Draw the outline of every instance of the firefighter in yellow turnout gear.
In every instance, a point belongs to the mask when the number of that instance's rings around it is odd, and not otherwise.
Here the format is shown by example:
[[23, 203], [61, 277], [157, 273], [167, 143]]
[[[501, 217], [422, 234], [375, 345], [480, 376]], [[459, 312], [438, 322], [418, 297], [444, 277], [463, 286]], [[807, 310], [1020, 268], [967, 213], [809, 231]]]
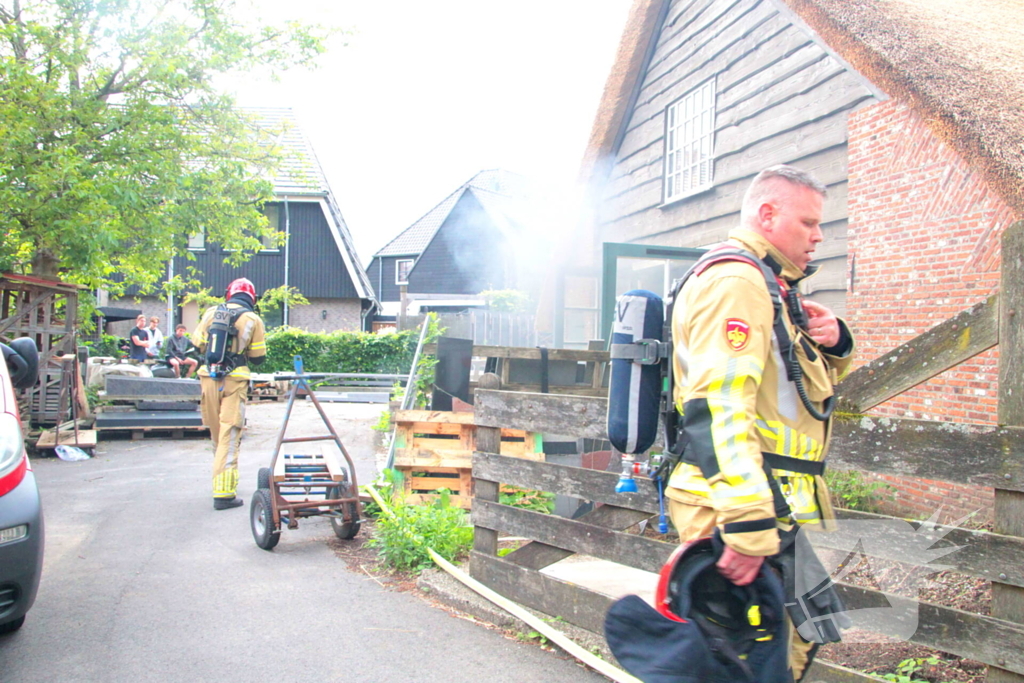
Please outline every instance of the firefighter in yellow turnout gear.
[[[756, 265], [738, 260], [722, 260], [689, 277], [679, 293], [673, 309], [672, 334], [674, 349], [675, 402], [687, 439], [684, 460], [672, 471], [666, 491], [671, 518], [683, 542], [709, 535], [718, 528], [727, 547], [717, 565], [721, 573], [739, 586], [752, 582], [765, 558], [780, 552], [779, 528], [790, 529], [795, 524], [821, 525], [833, 517], [822, 476], [779, 468], [784, 459], [773, 461], [773, 472], [792, 514], [779, 520], [763, 460], [776, 455], [820, 463], [826, 456], [830, 423], [813, 417], [790, 380], [774, 334], [775, 314], [765, 277]], [[820, 224], [825, 187], [803, 172], [788, 166], [775, 166], [759, 173], [744, 196], [740, 228], [731, 232], [727, 244], [753, 253], [771, 268], [785, 292], [816, 269], [809, 265], [815, 247], [822, 239]], [[803, 300], [807, 329], [800, 329], [784, 310], [785, 328], [801, 368], [806, 397], [818, 413], [852, 360], [853, 340], [848, 328], [824, 306]], [[790, 662], [795, 680], [801, 679], [814, 650], [793, 631]]]
[[[253, 310], [256, 300], [256, 293], [253, 284], [245, 278], [239, 278], [229, 285], [225, 296], [227, 309], [234, 320], [227, 363], [222, 367], [211, 368], [207, 362], [199, 370], [202, 393], [201, 404], [204, 425], [210, 430], [214, 453], [213, 470], [213, 487], [214, 509], [221, 510], [241, 506], [244, 501], [236, 496], [238, 480], [238, 461], [250, 376], [249, 365], [258, 366], [266, 359], [265, 324]], [[205, 356], [217, 307], [212, 307], [203, 317], [192, 336], [192, 341]]]

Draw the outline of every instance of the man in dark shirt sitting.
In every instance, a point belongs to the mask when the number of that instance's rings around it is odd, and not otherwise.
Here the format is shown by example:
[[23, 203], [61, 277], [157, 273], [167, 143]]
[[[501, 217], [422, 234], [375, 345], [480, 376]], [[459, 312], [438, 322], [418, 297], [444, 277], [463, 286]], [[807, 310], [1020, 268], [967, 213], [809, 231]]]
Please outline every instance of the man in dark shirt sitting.
[[196, 359], [188, 355], [189, 351], [195, 348], [190, 339], [185, 336], [186, 326], [182, 324], [178, 324], [175, 329], [175, 334], [164, 342], [167, 352], [167, 360], [174, 370], [176, 377], [181, 377], [181, 368], [184, 364], [187, 368], [185, 377], [189, 378], [196, 370], [198, 363]]
[[146, 328], [146, 316], [140, 314], [137, 318], [136, 327], [131, 330], [129, 341], [130, 346], [129, 351], [129, 357], [134, 360], [141, 361], [147, 360], [148, 356], [146, 350], [150, 344], [150, 337], [149, 332]]

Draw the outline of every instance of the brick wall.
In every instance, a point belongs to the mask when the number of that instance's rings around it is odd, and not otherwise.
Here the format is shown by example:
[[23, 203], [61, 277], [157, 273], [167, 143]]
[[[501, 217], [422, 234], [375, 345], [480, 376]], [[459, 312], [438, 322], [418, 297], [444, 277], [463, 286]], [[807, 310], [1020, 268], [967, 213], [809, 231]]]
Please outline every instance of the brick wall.
[[294, 306], [289, 309], [289, 325], [311, 332], [356, 331], [361, 331], [361, 307], [359, 299], [310, 299], [310, 304], [305, 306]]
[[[848, 313], [858, 344], [858, 364], [863, 364], [895, 348], [992, 294], [999, 284], [999, 241], [1004, 229], [1018, 218], [949, 147], [932, 135], [920, 117], [897, 101], [887, 101], [852, 112], [849, 118], [849, 242], [850, 291], [847, 296]], [[873, 414], [919, 419], [995, 424], [997, 407], [998, 346], [869, 411]], [[896, 488], [889, 512], [926, 518], [942, 505], [944, 522], [979, 510], [973, 521], [992, 520], [993, 489], [919, 479], [878, 477]]]
[[[155, 316], [159, 318], [158, 329], [168, 336], [167, 305], [166, 299], [151, 297], [142, 297], [144, 298], [112, 300], [109, 305], [122, 308], [139, 309], [147, 318], [147, 328], [148, 326], [148, 318]], [[136, 326], [135, 319], [107, 324], [107, 333], [121, 337], [127, 338], [132, 328]], [[173, 328], [169, 331], [173, 335]]]
[[[851, 288], [846, 301], [857, 340], [859, 364], [874, 359], [985, 298], [999, 285], [999, 236], [1017, 217], [951, 149], [935, 137], [914, 112], [892, 100], [853, 112], [849, 120], [849, 254]], [[940, 419], [991, 424], [996, 421], [998, 348], [991, 350], [871, 410], [874, 414], [921, 419]]]

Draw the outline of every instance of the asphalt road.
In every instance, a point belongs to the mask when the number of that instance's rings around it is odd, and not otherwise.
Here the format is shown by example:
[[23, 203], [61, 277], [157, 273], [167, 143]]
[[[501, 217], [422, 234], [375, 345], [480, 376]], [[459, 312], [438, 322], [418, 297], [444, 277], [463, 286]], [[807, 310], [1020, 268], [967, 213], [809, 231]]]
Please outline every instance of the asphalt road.
[[[52, 458], [34, 458], [46, 516], [46, 548], [43, 578], [37, 601], [20, 632], [0, 638], [0, 681], [15, 683], [70, 682], [220, 681], [470, 682], [535, 681], [576, 683], [607, 680], [563, 657], [511, 639], [434, 607], [414, 595], [388, 590], [364, 574], [351, 571], [326, 545], [333, 534], [327, 519], [303, 520], [298, 531], [286, 531], [273, 552], [261, 551], [252, 540], [247, 509], [258, 466], [268, 465], [284, 404], [251, 404], [242, 453], [240, 494], [247, 500], [244, 507], [226, 511], [212, 510], [209, 443], [206, 439], [101, 441], [96, 458], [75, 464]], [[374, 470], [371, 425], [380, 413], [380, 406], [324, 404], [365, 482]], [[310, 404], [299, 405], [289, 433], [321, 433], [317, 414]]]

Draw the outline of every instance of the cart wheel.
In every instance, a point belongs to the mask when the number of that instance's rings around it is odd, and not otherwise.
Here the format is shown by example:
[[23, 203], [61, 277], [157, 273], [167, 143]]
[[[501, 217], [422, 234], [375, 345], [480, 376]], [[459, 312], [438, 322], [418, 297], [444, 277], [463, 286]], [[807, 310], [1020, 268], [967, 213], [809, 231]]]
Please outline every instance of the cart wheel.
[[257, 545], [264, 550], [272, 550], [280, 540], [280, 529], [275, 529], [273, 523], [273, 516], [269, 491], [265, 489], [259, 489], [254, 492], [251, 500], [250, 513], [250, 519], [253, 536]]
[[[343, 540], [350, 540], [356, 537], [360, 529], [361, 522], [358, 516], [358, 506], [354, 503], [348, 503], [347, 505], [352, 521], [347, 523], [341, 518], [335, 517], [330, 518], [332, 527], [337, 537]], [[336, 486], [327, 490], [327, 498], [329, 499], [342, 497], [341, 487]], [[342, 486], [347, 490], [350, 487], [346, 484]]]
[[257, 489], [270, 489], [271, 469], [266, 467], [258, 469], [257, 484]]

